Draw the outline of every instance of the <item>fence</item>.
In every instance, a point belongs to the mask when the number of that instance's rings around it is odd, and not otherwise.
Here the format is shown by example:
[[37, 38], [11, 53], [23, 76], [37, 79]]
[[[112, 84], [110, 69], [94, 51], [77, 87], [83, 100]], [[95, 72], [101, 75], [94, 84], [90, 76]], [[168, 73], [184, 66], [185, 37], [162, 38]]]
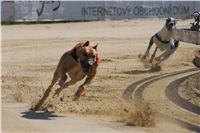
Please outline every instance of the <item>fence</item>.
[[172, 17], [180, 19], [186, 18], [190, 17], [193, 12], [200, 10], [200, 1], [2, 1], [1, 4], [1, 21], [11, 21], [15, 22], [20, 21], [80, 21], [101, 20], [105, 20], [109, 19], [114, 20], [126, 19], [149, 18], [161, 18]]

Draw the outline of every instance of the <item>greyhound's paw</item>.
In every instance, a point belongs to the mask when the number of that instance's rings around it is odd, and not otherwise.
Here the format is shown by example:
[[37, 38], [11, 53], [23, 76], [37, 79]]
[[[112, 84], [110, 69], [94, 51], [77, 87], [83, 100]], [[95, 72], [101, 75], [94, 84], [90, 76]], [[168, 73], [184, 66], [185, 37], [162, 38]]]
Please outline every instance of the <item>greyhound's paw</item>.
[[160, 58], [156, 57], [155, 60], [156, 62], [160, 62], [162, 60]]
[[151, 65], [153, 63], [153, 59], [150, 59], [149, 62]]
[[138, 57], [139, 59], [142, 63], [145, 68], [147, 68], [151, 67], [150, 63], [151, 64], [149, 61], [149, 56], [147, 55], [139, 54]]
[[154, 61], [152, 64], [151, 71], [153, 72], [157, 72], [162, 70], [162, 67], [157, 63], [159, 62]]
[[138, 58], [143, 62], [148, 56], [149, 55], [144, 55], [140, 53], [139, 55], [138, 53]]
[[39, 109], [32, 107], [28, 110], [33, 111], [37, 111]]
[[36, 111], [40, 109], [39, 108], [37, 104], [35, 107], [32, 107], [28, 110], [32, 111]]
[[58, 97], [61, 91], [60, 89], [57, 89], [54, 94], [53, 97], [53, 98]]
[[138, 58], [141, 59], [144, 55], [140, 53], [139, 55], [138, 53]]
[[79, 100], [80, 96], [78, 96], [74, 95], [73, 101], [78, 101]]

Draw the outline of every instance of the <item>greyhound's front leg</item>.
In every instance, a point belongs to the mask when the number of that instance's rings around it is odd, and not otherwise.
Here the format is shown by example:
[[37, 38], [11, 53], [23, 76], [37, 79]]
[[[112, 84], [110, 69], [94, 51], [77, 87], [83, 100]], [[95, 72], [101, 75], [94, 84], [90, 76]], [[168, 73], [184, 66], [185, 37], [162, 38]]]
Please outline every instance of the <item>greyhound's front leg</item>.
[[60, 93], [64, 88], [66, 88], [71, 85], [75, 84], [77, 81], [73, 80], [71, 80], [67, 82], [66, 83], [56, 90], [53, 96], [54, 98], [57, 94], [58, 97]]
[[145, 59], [149, 54], [151, 48], [154, 42], [153, 41], [154, 36], [152, 36], [147, 49], [143, 57]]
[[81, 95], [84, 90], [84, 86], [90, 83], [92, 79], [92, 77], [88, 76], [83, 84], [80, 86], [79, 87], [75, 94], [74, 95], [74, 100], [77, 101]]
[[84, 85], [83, 85], [79, 86], [79, 87], [75, 94], [74, 95], [74, 99], [72, 100], [76, 101], [79, 100], [80, 97], [85, 88], [84, 89]]
[[81, 95], [84, 90], [84, 86], [88, 84], [90, 84], [90, 83], [96, 74], [97, 68], [98, 67], [94, 67], [91, 72], [87, 77], [83, 84], [80, 86], [74, 95], [74, 100], [77, 101]]
[[152, 63], [154, 59], [158, 48], [156, 47], [153, 54], [152, 55], [150, 61], [150, 63]]

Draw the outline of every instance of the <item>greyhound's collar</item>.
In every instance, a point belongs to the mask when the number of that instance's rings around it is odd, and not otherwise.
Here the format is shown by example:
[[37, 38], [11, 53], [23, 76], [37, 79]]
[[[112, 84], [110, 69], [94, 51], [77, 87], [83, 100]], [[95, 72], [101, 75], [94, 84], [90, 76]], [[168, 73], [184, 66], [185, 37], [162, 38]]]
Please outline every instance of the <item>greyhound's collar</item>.
[[155, 37], [161, 42], [167, 44], [169, 44], [169, 41], [163, 41], [159, 35], [157, 34], [155, 34]]
[[99, 65], [100, 61], [100, 59], [98, 54], [97, 52], [96, 59], [96, 63], [94, 64]]

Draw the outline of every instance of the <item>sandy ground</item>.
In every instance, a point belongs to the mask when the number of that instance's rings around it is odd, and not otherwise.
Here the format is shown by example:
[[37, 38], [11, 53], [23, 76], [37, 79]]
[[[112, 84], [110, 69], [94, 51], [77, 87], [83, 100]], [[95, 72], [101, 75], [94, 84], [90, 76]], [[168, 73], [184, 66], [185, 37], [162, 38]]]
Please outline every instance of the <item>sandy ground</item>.
[[[192, 62], [194, 45], [181, 42], [180, 47], [172, 57], [161, 65], [161, 70], [152, 71], [151, 69], [145, 68], [138, 58], [138, 54], [144, 53], [149, 41], [150, 37], [163, 26], [164, 20], [151, 19], [153, 20], [139, 20], [107, 21], [75, 23], [46, 24], [26, 25], [18, 25], [2, 26], [2, 100], [3, 104], [2, 109], [2, 127], [4, 132], [25, 131], [30, 131], [37, 132], [50, 131], [54, 132], [58, 131], [101, 132], [162, 132], [166, 131], [177, 132], [188, 132], [195, 131], [200, 132], [200, 116], [190, 108], [184, 108], [181, 103], [184, 101], [176, 103], [167, 96], [166, 90], [170, 83], [181, 78], [198, 72], [198, 69], [194, 69]], [[71, 49], [77, 42], [90, 40], [92, 45], [98, 44], [98, 51], [101, 59], [101, 63], [96, 76], [91, 85], [87, 86], [85, 91], [78, 102], [72, 101], [72, 97], [78, 87], [83, 81], [75, 85], [65, 89], [61, 94], [59, 98], [52, 98], [51, 95], [43, 106], [47, 112], [38, 113], [27, 110], [36, 104], [51, 81], [54, 70], [60, 58], [64, 52]], [[189, 24], [192, 20], [178, 21], [179, 25]], [[199, 109], [199, 102], [192, 102], [191, 104]], [[50, 121], [52, 115], [57, 117]], [[199, 101], [199, 96], [195, 95], [197, 100]], [[174, 88], [179, 88], [175, 84]], [[58, 86], [56, 84], [54, 91]], [[47, 113], [52, 111], [56, 113]], [[47, 116], [42, 120], [43, 116]]]
[[179, 92], [182, 97], [190, 102], [199, 106], [200, 106], [200, 98], [199, 100], [200, 92], [200, 74], [195, 74], [195, 75], [190, 77], [182, 83], [179, 89]]

